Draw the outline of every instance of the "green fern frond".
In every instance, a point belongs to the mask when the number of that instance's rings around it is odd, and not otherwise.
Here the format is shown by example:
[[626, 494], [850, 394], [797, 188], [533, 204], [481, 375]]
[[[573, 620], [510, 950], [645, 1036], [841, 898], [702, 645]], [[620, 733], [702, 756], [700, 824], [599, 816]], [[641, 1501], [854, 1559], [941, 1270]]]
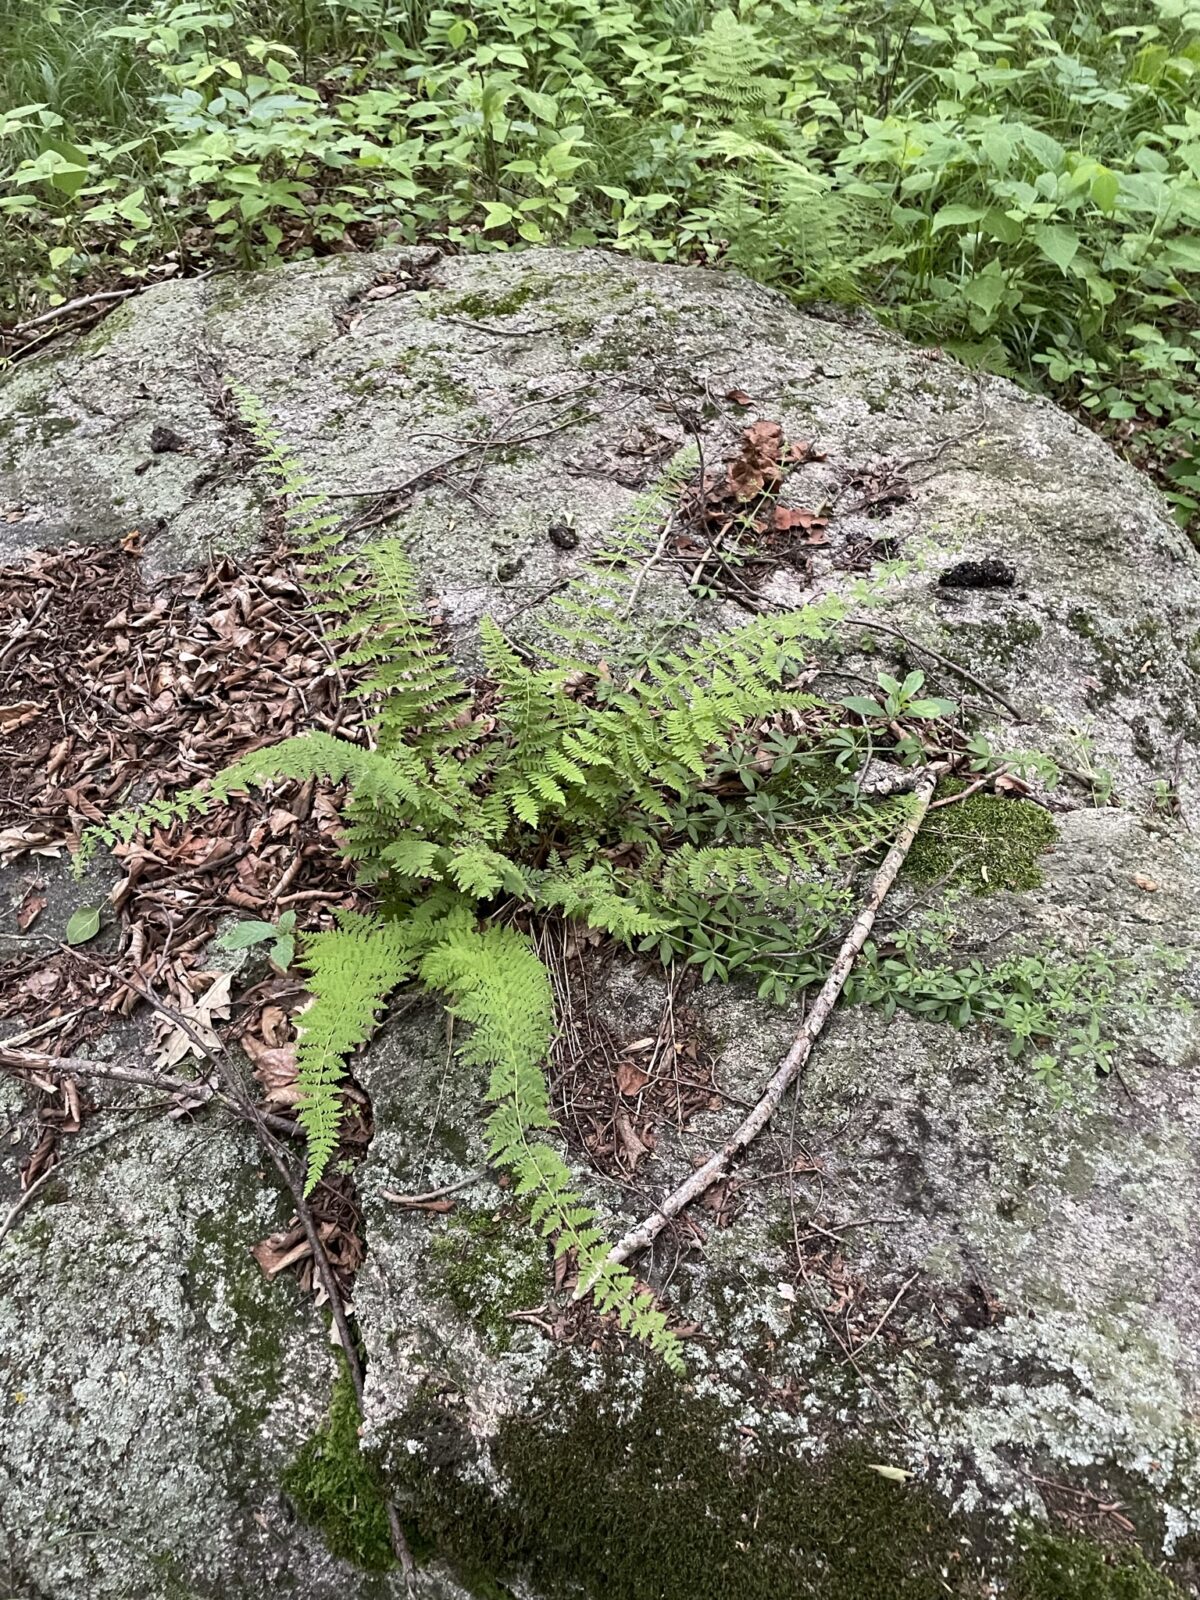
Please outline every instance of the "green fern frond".
[[682, 78], [682, 86], [693, 98], [710, 106], [712, 115], [730, 115], [765, 105], [782, 87], [768, 76], [776, 64], [776, 51], [752, 24], [737, 17], [731, 9], [723, 8], [713, 14], [704, 32], [694, 41], [691, 71]]
[[307, 1137], [307, 1195], [320, 1180], [337, 1144], [342, 1105], [339, 1087], [346, 1074], [346, 1058], [372, 1035], [379, 1010], [395, 987], [412, 974], [423, 941], [430, 935], [426, 919], [399, 921], [343, 914], [338, 929], [305, 938], [301, 960], [314, 1003], [299, 1017], [298, 1086], [303, 1095], [298, 1107], [298, 1120]]
[[380, 749], [391, 755], [405, 742], [428, 753], [449, 743], [462, 743], [470, 696], [454, 667], [438, 643], [423, 606], [415, 570], [399, 540], [376, 540], [358, 551], [344, 551], [336, 531], [340, 523], [323, 496], [305, 492], [309, 483], [302, 462], [288, 450], [257, 398], [240, 386], [232, 386], [242, 420], [253, 434], [263, 460], [286, 498], [288, 538], [306, 562], [314, 602], [332, 621], [331, 637], [348, 645], [341, 657], [347, 666], [367, 669], [367, 678], [351, 692], [357, 697], [380, 700], [372, 728]]
[[800, 899], [804, 881], [814, 879], [843, 864], [850, 857], [891, 843], [912, 811], [912, 796], [901, 795], [872, 806], [797, 822], [790, 830], [760, 844], [745, 846], [722, 844], [703, 847], [684, 845], [667, 855], [657, 890], [667, 904], [685, 891], [703, 895], [750, 890], [761, 896]]
[[638, 1287], [628, 1268], [607, 1261], [608, 1248], [593, 1211], [576, 1194], [569, 1169], [546, 1143], [530, 1139], [530, 1132], [554, 1127], [543, 1066], [554, 1033], [554, 1006], [548, 975], [528, 940], [512, 929], [494, 927], [468, 934], [460, 930], [426, 953], [419, 970], [424, 983], [448, 993], [454, 1013], [473, 1027], [460, 1052], [463, 1061], [490, 1069], [487, 1097], [493, 1107], [486, 1126], [491, 1160], [514, 1173], [514, 1195], [529, 1202], [536, 1224], [547, 1237], [554, 1235], [556, 1257], [575, 1250], [578, 1260], [580, 1293], [591, 1292], [599, 1310], [615, 1315], [621, 1327], [635, 1331], [677, 1371], [684, 1370], [678, 1342], [652, 1298]]
[[359, 697], [379, 696], [382, 704], [374, 726], [380, 749], [390, 754], [406, 740], [418, 748], [433, 749], [464, 742], [469, 736], [466, 725], [471, 696], [437, 639], [423, 608], [415, 571], [402, 545], [394, 539], [378, 541], [364, 548], [360, 556], [367, 582], [351, 616], [336, 632], [355, 641], [343, 658], [350, 667], [366, 667], [370, 676], [352, 693]]
[[556, 910], [566, 918], [579, 920], [589, 927], [602, 929], [625, 943], [667, 931], [678, 921], [663, 909], [664, 899], [660, 896], [657, 905], [646, 904], [645, 890], [650, 881], [648, 873], [633, 878], [617, 872], [609, 861], [602, 857], [594, 858], [582, 853], [569, 862], [560, 864], [531, 877], [531, 900], [545, 909]]

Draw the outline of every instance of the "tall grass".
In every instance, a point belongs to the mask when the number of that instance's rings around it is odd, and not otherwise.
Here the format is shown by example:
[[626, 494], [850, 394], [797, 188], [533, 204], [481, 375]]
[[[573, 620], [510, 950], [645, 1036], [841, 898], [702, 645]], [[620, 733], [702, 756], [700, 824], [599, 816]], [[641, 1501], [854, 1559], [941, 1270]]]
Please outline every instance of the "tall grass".
[[152, 81], [146, 64], [128, 44], [106, 37], [107, 30], [124, 19], [126, 7], [87, 0], [65, 0], [60, 4], [40, 4], [35, 0], [0, 0], [0, 110], [40, 102], [62, 117], [68, 128], [92, 135], [123, 136], [139, 128]]

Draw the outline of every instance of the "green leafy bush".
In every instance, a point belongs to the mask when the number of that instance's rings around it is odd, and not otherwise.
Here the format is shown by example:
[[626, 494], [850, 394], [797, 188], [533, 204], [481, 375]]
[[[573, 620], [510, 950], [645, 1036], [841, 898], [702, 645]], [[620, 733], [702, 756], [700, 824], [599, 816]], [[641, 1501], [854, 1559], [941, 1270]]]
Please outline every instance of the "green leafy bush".
[[[911, 335], [1050, 391], [1079, 409], [1160, 475], [1185, 520], [1200, 508], [1198, 351], [1192, 291], [1200, 268], [1200, 115], [1195, 96], [1200, 16], [1185, 0], [1094, 0], [1025, 13], [992, 0], [925, 0], [881, 7], [863, 0], [746, 0], [739, 9], [592, 0], [478, 0], [470, 8], [243, 0], [209, 8], [194, 0], [161, 0], [101, 31], [101, 10], [42, 11], [27, 0], [0, 0], [0, 24], [12, 12], [14, 47], [0, 43], [0, 255], [13, 305], [103, 271], [139, 272], [169, 250], [180, 265], [210, 256], [250, 264], [388, 238], [443, 237], [456, 247], [483, 250], [539, 241], [599, 242], [660, 259], [727, 260], [803, 299], [825, 296], [867, 303]], [[110, 85], [92, 106], [77, 90], [87, 75]], [[29, 56], [55, 39], [46, 73], [30, 71]]]

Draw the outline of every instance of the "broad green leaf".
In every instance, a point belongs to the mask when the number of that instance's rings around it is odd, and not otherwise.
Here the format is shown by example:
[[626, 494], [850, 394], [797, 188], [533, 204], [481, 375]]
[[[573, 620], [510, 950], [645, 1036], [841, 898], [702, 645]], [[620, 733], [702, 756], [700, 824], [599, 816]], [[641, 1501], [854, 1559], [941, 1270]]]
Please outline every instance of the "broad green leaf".
[[483, 226], [485, 232], [495, 228], [507, 226], [516, 214], [511, 206], [501, 202], [488, 202], [485, 207], [486, 214]]
[[850, 710], [869, 718], [879, 718], [885, 715], [883, 706], [877, 701], [861, 696], [849, 696], [841, 699], [838, 703]]
[[953, 716], [958, 708], [954, 701], [938, 697], [929, 697], [915, 700], [906, 707], [906, 713], [919, 718], [928, 719]]
[[65, 932], [65, 942], [71, 946], [77, 946], [88, 942], [98, 934], [101, 926], [102, 908], [98, 906], [85, 906], [77, 909], [69, 919]]
[[935, 233], [951, 227], [957, 228], [973, 226], [988, 215], [987, 208], [962, 205], [948, 205], [938, 210], [933, 219], [931, 231]]
[[1004, 295], [1005, 283], [997, 263], [993, 262], [984, 271], [973, 276], [963, 286], [962, 292], [967, 301], [990, 315], [1000, 303]]
[[1041, 224], [1032, 229], [1032, 236], [1042, 253], [1063, 272], [1067, 272], [1080, 248], [1079, 235], [1073, 230], [1061, 225]]
[[1101, 168], [1091, 180], [1089, 192], [1094, 203], [1103, 211], [1112, 212], [1115, 208], [1120, 188], [1120, 179], [1116, 173], [1106, 168]]

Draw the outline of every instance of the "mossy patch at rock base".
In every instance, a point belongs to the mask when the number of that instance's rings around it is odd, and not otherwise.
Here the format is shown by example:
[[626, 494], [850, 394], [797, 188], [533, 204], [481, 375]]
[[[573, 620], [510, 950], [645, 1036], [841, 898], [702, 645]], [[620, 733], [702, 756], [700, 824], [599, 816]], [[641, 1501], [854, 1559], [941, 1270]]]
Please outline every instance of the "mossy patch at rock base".
[[1182, 1600], [1182, 1591], [1162, 1573], [1151, 1566], [1136, 1547], [1109, 1553], [1081, 1539], [1062, 1539], [1039, 1533], [1032, 1538], [1015, 1566], [1009, 1593], [1012, 1600]]
[[306, 1443], [282, 1477], [282, 1486], [303, 1519], [318, 1529], [331, 1553], [367, 1571], [383, 1572], [395, 1565], [386, 1507], [386, 1492], [378, 1468], [362, 1453], [359, 1440], [360, 1419], [353, 1384], [344, 1358], [339, 1357], [340, 1372], [332, 1392], [328, 1415], [320, 1429]]
[[1014, 1600], [1174, 1600], [1182, 1593], [1134, 1550], [1112, 1557], [1088, 1545], [1033, 1529], [1020, 1543], [948, 1509], [946, 1502], [919, 1481], [898, 1481], [862, 1446], [842, 1447], [826, 1458], [800, 1459], [770, 1438], [730, 1439], [718, 1406], [652, 1372], [640, 1394], [580, 1394], [568, 1371], [537, 1395], [536, 1421], [510, 1419], [492, 1443], [490, 1468], [504, 1488], [499, 1500], [485, 1492], [472, 1465], [477, 1449], [458, 1417], [431, 1394], [415, 1404], [405, 1421], [404, 1436], [421, 1447], [396, 1473], [398, 1488], [423, 1540], [446, 1555], [477, 1594], [509, 1593], [502, 1585], [530, 1583], [547, 1600], [931, 1600], [981, 1600], [1002, 1579]]

